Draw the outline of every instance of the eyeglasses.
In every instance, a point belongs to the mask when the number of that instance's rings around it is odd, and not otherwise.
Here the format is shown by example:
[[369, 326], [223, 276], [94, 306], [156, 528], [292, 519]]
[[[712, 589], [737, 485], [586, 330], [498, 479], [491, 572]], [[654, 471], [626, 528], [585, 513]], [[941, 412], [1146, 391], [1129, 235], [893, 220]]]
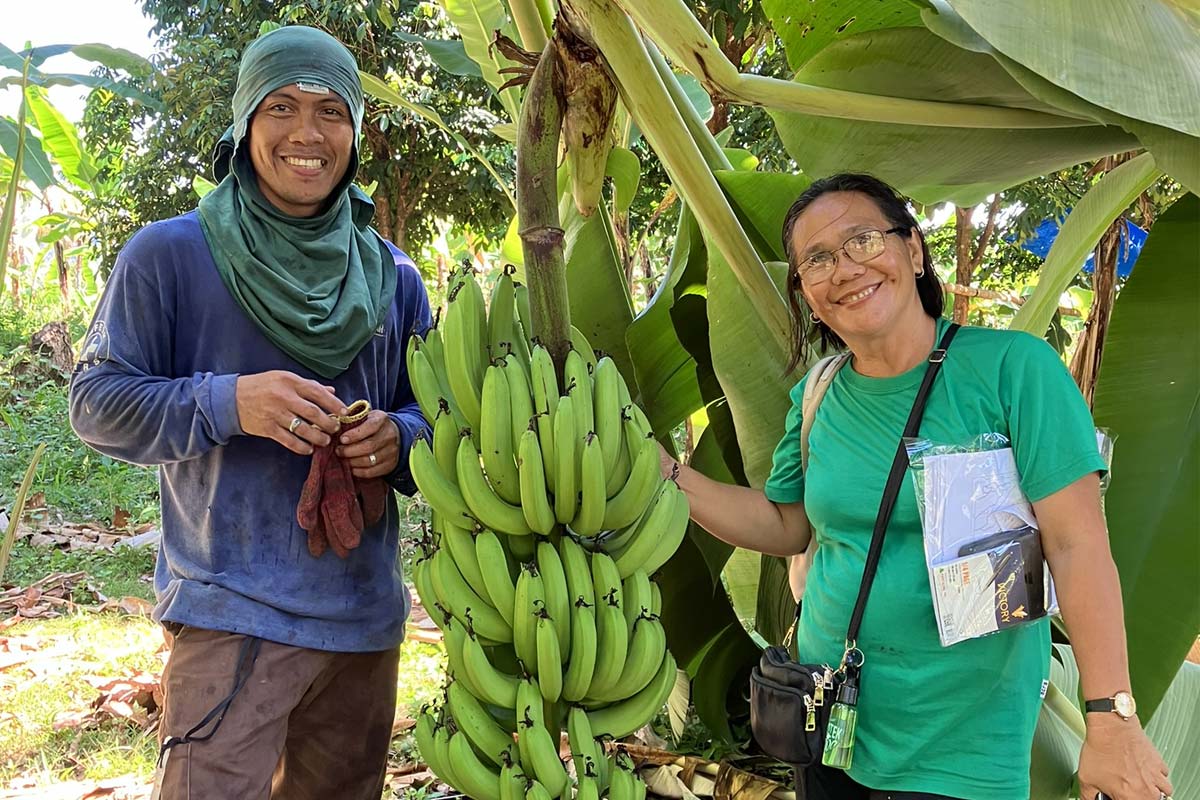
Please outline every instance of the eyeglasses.
[[867, 230], [856, 234], [845, 241], [837, 250], [814, 253], [798, 265], [796, 272], [802, 280], [811, 285], [828, 279], [836, 269], [838, 252], [844, 252], [849, 259], [858, 264], [863, 264], [879, 256], [885, 250], [885, 234], [893, 234], [906, 233], [910, 230], [908, 226], [897, 226], [884, 231], [876, 230]]

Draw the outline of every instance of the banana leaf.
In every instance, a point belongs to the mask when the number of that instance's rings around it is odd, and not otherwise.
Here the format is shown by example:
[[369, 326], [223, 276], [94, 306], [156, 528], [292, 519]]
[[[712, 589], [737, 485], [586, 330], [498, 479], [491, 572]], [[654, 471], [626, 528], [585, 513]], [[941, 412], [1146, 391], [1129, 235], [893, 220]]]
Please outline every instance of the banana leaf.
[[[1055, 643], [1051, 663], [1050, 689], [1040, 714], [1034, 740], [1031, 773], [1031, 800], [1065, 800], [1075, 796], [1074, 775], [1083, 741], [1084, 721], [1079, 705], [1079, 674], [1072, 647]], [[1167, 763], [1174, 789], [1174, 798], [1200, 797], [1200, 700], [1200, 665], [1185, 661], [1173, 672], [1169, 687], [1157, 712], [1144, 726], [1147, 734]]]
[[433, 61], [444, 71], [450, 74], [465, 77], [482, 77], [482, 72], [478, 63], [468, 56], [462, 40], [445, 40], [433, 39], [401, 31], [392, 32], [403, 41], [420, 44]]
[[[16, 124], [10, 118], [0, 117], [0, 149], [15, 163], [20, 164], [22, 174], [32, 182], [38, 189], [43, 191], [56, 182], [52, 166], [40, 140], [26, 129], [23, 138]], [[22, 152], [18, 158], [18, 148]]]
[[966, 51], [924, 28], [899, 28], [874, 31], [840, 39], [813, 56], [800, 71], [796, 78], [809, 84], [837, 89], [946, 103], [947, 126], [924, 126], [855, 121], [793, 113], [771, 112], [782, 143], [807, 175], [818, 177], [850, 169], [876, 174], [922, 204], [948, 200], [961, 205], [973, 205], [995, 191], [1073, 164], [1138, 147], [1138, 139], [1122, 129], [1081, 120], [1073, 127], [1010, 129], [953, 127], [954, 103], [988, 104], [1045, 111], [1048, 105], [1027, 93], [991, 55]]
[[632, 305], [621, 262], [616, 253], [607, 206], [603, 204], [588, 218], [578, 213], [569, 191], [560, 194], [559, 211], [561, 224], [564, 230], [564, 250], [572, 324], [585, 334], [593, 348], [612, 356], [622, 374], [628, 376], [635, 375], [624, 336], [633, 318]]
[[54, 159], [66, 178], [82, 189], [90, 190], [97, 171], [89, 155], [83, 146], [76, 129], [49, 100], [44, 90], [34, 85], [26, 89], [25, 98], [36, 125], [41, 135], [41, 144]]
[[519, 119], [520, 93], [515, 87], [499, 91], [499, 87], [507, 81], [507, 76], [499, 73], [500, 68], [512, 65], [501, 57], [498, 50], [492, 46], [494, 33], [498, 30], [515, 39], [515, 33], [502, 0], [441, 0], [441, 4], [451, 22], [459, 32], [467, 55], [479, 65], [484, 80], [496, 91], [509, 119], [514, 121]]
[[1200, 362], [1200, 283], [1193, 279], [1200, 249], [1200, 198], [1188, 193], [1155, 222], [1132, 275], [1115, 303], [1094, 398], [1095, 421], [1117, 436], [1113, 454], [1112, 481], [1105, 502], [1112, 549], [1121, 577], [1133, 688], [1143, 720], [1150, 718], [1200, 629], [1200, 502], [1200, 373], [1195, 366]]
[[728, 742], [735, 740], [730, 724], [730, 716], [744, 716], [748, 710], [746, 691], [750, 671], [760, 656], [760, 649], [746, 634], [739, 624], [734, 623], [723, 630], [690, 672], [693, 676], [692, 695], [697, 714], [718, 739]]
[[1050, 4], [1041, 0], [1011, 0], [1002, 4], [989, 0], [945, 0], [967, 23], [998, 51], [1072, 93], [1117, 113], [1200, 137], [1200, 14], [1191, 0], [1056, 0]]
[[920, 5], [906, 0], [892, 0], [886, 3], [875, 0], [845, 0], [829, 3], [798, 3], [793, 0], [763, 0], [763, 10], [784, 45], [789, 65], [793, 71], [800, 69], [810, 58], [837, 39], [883, 28], [920, 26]]

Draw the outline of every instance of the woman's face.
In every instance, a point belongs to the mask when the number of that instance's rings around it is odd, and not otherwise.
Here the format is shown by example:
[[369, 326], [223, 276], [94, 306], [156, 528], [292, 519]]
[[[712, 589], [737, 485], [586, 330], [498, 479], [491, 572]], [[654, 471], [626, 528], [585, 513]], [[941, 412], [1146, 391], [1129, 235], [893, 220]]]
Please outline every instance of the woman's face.
[[919, 238], [915, 232], [883, 233], [883, 251], [863, 264], [857, 263], [841, 249], [851, 239], [868, 231], [885, 232], [895, 227], [869, 196], [855, 192], [830, 192], [813, 201], [799, 216], [792, 229], [793, 270], [817, 253], [832, 253], [837, 260], [832, 271], [825, 275], [801, 274], [801, 290], [813, 313], [848, 343], [891, 335], [915, 313], [924, 314], [916, 288], [915, 275], [923, 269], [923, 257]]

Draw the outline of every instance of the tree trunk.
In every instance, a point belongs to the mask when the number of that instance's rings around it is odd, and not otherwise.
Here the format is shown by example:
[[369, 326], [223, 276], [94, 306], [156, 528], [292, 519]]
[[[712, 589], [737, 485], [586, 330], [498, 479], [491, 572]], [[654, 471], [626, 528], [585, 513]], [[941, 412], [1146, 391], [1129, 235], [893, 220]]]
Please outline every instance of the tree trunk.
[[391, 206], [390, 201], [385, 190], [380, 187], [372, 198], [375, 205], [375, 213], [373, 221], [377, 231], [384, 239], [394, 242], [391, 221]]
[[[955, 206], [955, 227], [956, 283], [963, 286], [970, 286], [973, 275], [971, 259], [971, 247], [974, 228], [971, 222], [972, 209]], [[954, 300], [953, 321], [961, 325], [967, 323], [970, 309], [970, 297], [956, 294]]]
[[1071, 372], [1089, 406], [1091, 406], [1101, 363], [1103, 347], [1115, 297], [1116, 267], [1121, 246], [1124, 227], [1124, 217], [1119, 217], [1103, 234], [1095, 252], [1093, 279], [1094, 298], [1089, 315], [1072, 359]]

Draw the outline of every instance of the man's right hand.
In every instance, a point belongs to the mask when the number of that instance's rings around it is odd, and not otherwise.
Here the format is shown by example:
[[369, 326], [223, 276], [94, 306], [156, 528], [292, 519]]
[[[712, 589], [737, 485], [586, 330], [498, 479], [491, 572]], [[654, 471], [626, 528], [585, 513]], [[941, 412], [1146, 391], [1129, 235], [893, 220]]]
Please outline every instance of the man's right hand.
[[279, 370], [239, 376], [236, 383], [236, 406], [243, 433], [275, 440], [292, 452], [302, 455], [312, 454], [314, 446], [327, 446], [340, 428], [340, 423], [330, 415], [345, 415], [348, 409], [337, 397], [332, 388], [287, 371]]

